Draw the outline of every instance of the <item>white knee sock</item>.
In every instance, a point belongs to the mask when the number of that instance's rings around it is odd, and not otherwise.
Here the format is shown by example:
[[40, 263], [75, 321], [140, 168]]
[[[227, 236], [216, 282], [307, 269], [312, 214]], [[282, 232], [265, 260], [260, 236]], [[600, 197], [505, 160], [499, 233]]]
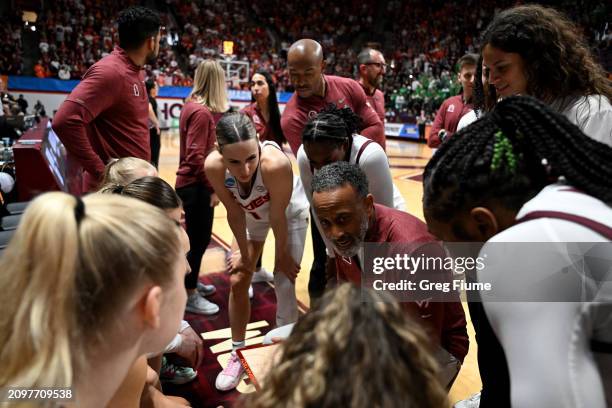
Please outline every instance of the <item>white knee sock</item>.
[[297, 302], [295, 292], [295, 287], [293, 283], [292, 284], [283, 272], [276, 272], [274, 275], [274, 282], [277, 301], [277, 306], [276, 321], [277, 327], [279, 327], [296, 321], [298, 316]]

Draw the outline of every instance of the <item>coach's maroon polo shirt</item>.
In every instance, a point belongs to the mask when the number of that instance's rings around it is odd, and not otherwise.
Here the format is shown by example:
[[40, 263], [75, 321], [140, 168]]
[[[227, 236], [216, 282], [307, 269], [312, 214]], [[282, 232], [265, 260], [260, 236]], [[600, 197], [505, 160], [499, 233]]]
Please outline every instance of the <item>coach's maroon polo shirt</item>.
[[464, 104], [462, 95], [456, 95], [445, 100], [439, 109], [432, 125], [430, 135], [428, 141], [428, 147], [437, 148], [441, 143], [438, 133], [441, 129], [445, 129], [447, 132], [447, 138], [453, 135], [456, 131], [459, 122], [462, 116], [463, 116], [473, 109], [472, 104]]
[[384, 95], [382, 91], [376, 88], [373, 93], [370, 95], [368, 91], [364, 85], [361, 82], [360, 84], [366, 95], [367, 100], [376, 112], [380, 120], [384, 125], [385, 116], [385, 112]]
[[177, 173], [176, 184], [176, 188], [187, 186], [196, 183], [200, 183], [213, 190], [205, 174], [204, 167], [204, 161], [206, 157], [214, 147], [216, 136], [216, 122], [214, 117], [208, 108], [197, 102], [189, 101], [183, 107], [180, 116], [179, 126], [180, 132], [180, 144], [179, 167]]
[[84, 168], [84, 190], [89, 191], [96, 189], [102, 177], [105, 165], [111, 158], [134, 157], [150, 161], [150, 147], [148, 123], [148, 98], [144, 83], [144, 77], [142, 69], [131, 61], [123, 49], [116, 47], [113, 52], [90, 67], [81, 81], [61, 105], [53, 120], [53, 128], [69, 153], [73, 155]]
[[[469, 339], [467, 334], [465, 314], [458, 297], [456, 302], [406, 302], [401, 305], [414, 317], [420, 317], [424, 323], [426, 328], [440, 341], [440, 345], [462, 362], [468, 351]], [[417, 218], [405, 212], [383, 206], [375, 203], [375, 219], [368, 231], [365, 242], [380, 242], [421, 243], [426, 244], [435, 242], [435, 238], [428, 232], [426, 224]], [[345, 258], [336, 253], [335, 260], [338, 282], [350, 282], [361, 285], [361, 269], [358, 263], [357, 257]], [[440, 254], [435, 254], [444, 257], [443, 247], [440, 247]]]
[[366, 96], [360, 85], [352, 79], [334, 76], [325, 75], [326, 88], [324, 97], [314, 95], [307, 98], [301, 98], [295, 92], [292, 96], [286, 106], [281, 119], [282, 130], [295, 156], [302, 142], [302, 132], [308, 120], [329, 104], [333, 102], [338, 108], [349, 107], [362, 119], [362, 128], [360, 134], [384, 146], [384, 127], [373, 108], [367, 104]]

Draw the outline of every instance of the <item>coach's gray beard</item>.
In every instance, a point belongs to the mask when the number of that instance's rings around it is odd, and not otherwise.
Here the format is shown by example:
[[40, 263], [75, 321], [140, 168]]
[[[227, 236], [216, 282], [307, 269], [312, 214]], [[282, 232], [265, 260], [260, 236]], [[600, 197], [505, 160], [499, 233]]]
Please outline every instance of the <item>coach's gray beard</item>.
[[354, 245], [345, 250], [340, 250], [334, 242], [332, 242], [337, 253], [344, 257], [350, 258], [357, 255], [365, 239], [366, 234], [369, 227], [369, 221], [367, 215], [363, 217], [360, 227], [360, 231], [359, 236]]

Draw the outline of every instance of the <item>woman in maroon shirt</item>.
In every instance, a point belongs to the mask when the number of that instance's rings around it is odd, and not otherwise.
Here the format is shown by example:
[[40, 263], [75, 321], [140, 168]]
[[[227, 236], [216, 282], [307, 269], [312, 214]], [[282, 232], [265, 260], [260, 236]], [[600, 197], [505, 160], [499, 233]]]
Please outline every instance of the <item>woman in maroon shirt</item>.
[[258, 136], [261, 142], [268, 140], [275, 141], [280, 147], [286, 141], [280, 125], [280, 113], [278, 105], [275, 85], [270, 74], [265, 71], [259, 71], [252, 76], [250, 87], [252, 94], [252, 103], [243, 109], [243, 113], [247, 114], [253, 122]]
[[188, 296], [186, 311], [208, 315], [217, 313], [220, 308], [200, 295], [210, 295], [215, 288], [198, 282], [201, 260], [211, 238], [214, 208], [219, 202], [204, 172], [204, 160], [214, 147], [215, 139], [216, 119], [229, 109], [224, 72], [220, 64], [212, 60], [206, 60], [199, 65], [195, 73], [194, 86], [181, 112], [179, 125], [180, 131], [180, 159], [176, 182], [176, 191], [182, 200], [185, 213], [186, 226], [191, 248], [188, 258], [191, 269], [185, 280]]

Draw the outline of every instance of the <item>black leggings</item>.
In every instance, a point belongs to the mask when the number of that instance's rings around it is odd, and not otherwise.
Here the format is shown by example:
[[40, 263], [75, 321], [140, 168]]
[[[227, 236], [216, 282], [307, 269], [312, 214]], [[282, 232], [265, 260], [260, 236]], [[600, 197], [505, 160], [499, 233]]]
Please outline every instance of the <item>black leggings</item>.
[[321, 297], [324, 293], [327, 281], [326, 270], [326, 263], [327, 257], [325, 244], [314, 221], [315, 216], [311, 210], [311, 234], [313, 246], [313, 251], [314, 259], [311, 267], [308, 287], [310, 299], [315, 299]]
[[160, 134], [158, 134], [155, 128], [150, 128], [150, 136], [151, 158], [151, 163], [157, 170], [159, 166], [159, 160], [161, 144], [161, 139]]
[[187, 256], [191, 271], [185, 278], [185, 285], [187, 289], [196, 289], [202, 258], [204, 253], [210, 242], [211, 238], [214, 215], [214, 207], [210, 207], [210, 200], [212, 192], [208, 188], [201, 184], [193, 184], [176, 189], [177, 193], [183, 202], [187, 232], [190, 243], [190, 251]]
[[476, 341], [478, 346], [477, 358], [482, 385], [480, 404], [480, 408], [510, 408], [510, 386], [509, 371], [504, 351], [495, 334], [487, 318], [483, 305], [476, 296], [468, 296], [468, 306], [472, 322], [475, 332]]

